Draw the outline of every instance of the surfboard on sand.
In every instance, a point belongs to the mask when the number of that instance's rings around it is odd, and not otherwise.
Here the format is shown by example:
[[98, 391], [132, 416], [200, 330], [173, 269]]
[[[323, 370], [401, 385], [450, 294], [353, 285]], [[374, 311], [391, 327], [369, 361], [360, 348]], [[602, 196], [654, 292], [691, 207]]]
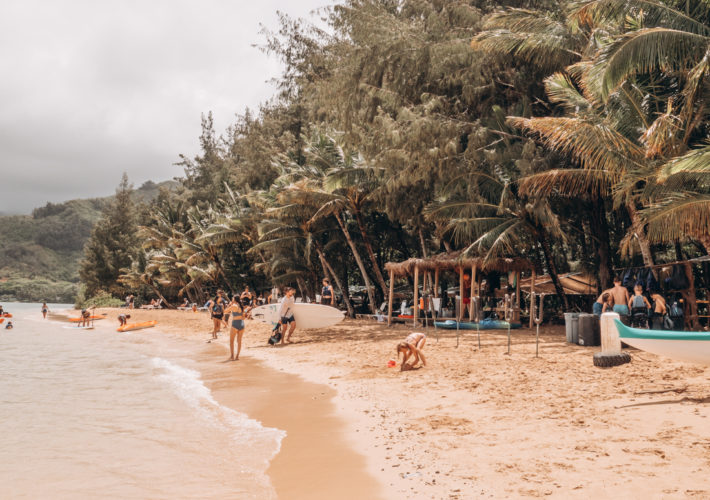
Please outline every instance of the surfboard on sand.
[[94, 329], [94, 326], [91, 325], [87, 326], [82, 326], [76, 325], [78, 326], [64, 326], [63, 328], [67, 329], [76, 330], [83, 330]]
[[[343, 320], [344, 316], [344, 312], [330, 306], [318, 304], [302, 303], [296, 303], [294, 309], [294, 316], [296, 323], [298, 329], [312, 329], [325, 328], [336, 324]], [[282, 304], [269, 304], [253, 308], [251, 313], [253, 319], [273, 325], [279, 322], [279, 311]]]

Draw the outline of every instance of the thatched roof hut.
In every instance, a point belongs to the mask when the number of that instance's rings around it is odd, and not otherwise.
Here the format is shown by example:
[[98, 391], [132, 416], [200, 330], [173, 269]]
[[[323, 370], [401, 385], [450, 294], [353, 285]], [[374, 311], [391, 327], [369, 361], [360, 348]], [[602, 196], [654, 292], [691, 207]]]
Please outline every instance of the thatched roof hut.
[[[411, 258], [402, 262], [390, 262], [385, 265], [385, 270], [389, 272], [390, 278], [390, 288], [388, 324], [392, 322], [392, 296], [393, 284], [395, 277], [410, 274], [414, 276], [414, 324], [418, 321], [419, 273], [433, 271], [435, 275], [434, 295], [438, 298], [439, 271], [453, 270], [459, 274], [460, 297], [464, 298], [464, 273], [470, 270], [472, 282], [469, 286], [471, 299], [475, 296], [476, 271], [483, 273], [490, 271], [509, 272], [515, 272], [517, 276], [516, 282], [518, 286], [516, 293], [517, 310], [519, 314], [520, 296], [520, 272], [528, 270], [534, 271], [534, 264], [527, 259], [519, 257], [507, 257], [488, 259], [481, 257], [474, 257], [464, 256], [462, 251], [445, 253], [426, 258]], [[469, 307], [470, 320], [473, 318], [473, 309]]]

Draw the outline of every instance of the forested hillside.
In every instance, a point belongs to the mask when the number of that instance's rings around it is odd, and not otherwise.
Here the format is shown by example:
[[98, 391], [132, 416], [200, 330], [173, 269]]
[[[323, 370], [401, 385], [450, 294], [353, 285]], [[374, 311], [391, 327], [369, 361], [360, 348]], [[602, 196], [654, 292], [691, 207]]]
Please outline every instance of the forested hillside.
[[[94, 226], [101, 216], [102, 212], [114, 196], [103, 198], [73, 200], [58, 204], [48, 203], [43, 207], [34, 209], [31, 215], [0, 216], [1, 237], [0, 242], [0, 300], [41, 301], [72, 303], [77, 294], [79, 279], [79, 263], [83, 254], [83, 248]], [[149, 181], [133, 192], [136, 203], [148, 203], [156, 197], [161, 187], [169, 188], [174, 186], [175, 182], [169, 181], [158, 184]]]

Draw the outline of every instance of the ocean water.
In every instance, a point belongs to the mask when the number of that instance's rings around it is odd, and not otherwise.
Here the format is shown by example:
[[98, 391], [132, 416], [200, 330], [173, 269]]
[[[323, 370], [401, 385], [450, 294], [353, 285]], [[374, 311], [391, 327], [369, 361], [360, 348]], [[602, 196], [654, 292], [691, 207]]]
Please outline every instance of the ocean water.
[[[285, 432], [263, 426], [246, 415], [218, 404], [201, 379], [197, 364], [186, 346], [160, 335], [118, 334], [112, 326], [97, 322], [94, 330], [74, 330], [67, 324], [42, 319], [40, 305], [3, 303], [5, 310], [13, 313], [14, 330], [0, 328], [0, 498], [224, 498], [267, 499], [276, 497], [265, 472], [269, 462], [278, 451]], [[64, 307], [50, 305], [50, 309], [58, 310]]]

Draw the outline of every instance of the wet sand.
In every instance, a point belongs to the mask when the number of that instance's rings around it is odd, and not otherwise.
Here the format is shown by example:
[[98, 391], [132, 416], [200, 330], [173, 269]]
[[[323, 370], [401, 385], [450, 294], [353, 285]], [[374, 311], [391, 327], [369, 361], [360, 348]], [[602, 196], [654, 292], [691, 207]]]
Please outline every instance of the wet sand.
[[[388, 328], [375, 322], [348, 320], [328, 330], [296, 331], [293, 345], [274, 348], [265, 346], [270, 327], [256, 322], [248, 321], [241, 361], [233, 363], [234, 378], [249, 377], [253, 366], [242, 361], [259, 359], [290, 382], [294, 373], [322, 387], [291, 389], [298, 402], [310, 397], [314, 404], [328, 402], [329, 406], [314, 406], [307, 412], [337, 419], [345, 448], [366, 458], [361, 477], [374, 477], [383, 486], [383, 496], [390, 498], [515, 498], [526, 497], [579, 498], [710, 498], [710, 484], [705, 473], [710, 462], [710, 442], [706, 434], [710, 412], [709, 368], [662, 358], [631, 349], [632, 363], [610, 369], [594, 368], [591, 357], [599, 348], [566, 345], [563, 326], [542, 327], [539, 359], [535, 357], [535, 330], [514, 331], [511, 356], [506, 354], [506, 332], [485, 332], [479, 350], [475, 331], [465, 331], [457, 348], [454, 331], [441, 332], [437, 343], [435, 331], [428, 328], [427, 368], [405, 372], [386, 367], [388, 359], [395, 357], [394, 346], [411, 331], [411, 327]], [[243, 396], [242, 401], [263, 423], [287, 429], [296, 448], [307, 448], [319, 423], [290, 417], [266, 392], [261, 397]], [[203, 345], [210, 329], [208, 315], [176, 311], [139, 311], [137, 320], [158, 319], [160, 328]], [[325, 473], [309, 471], [310, 464], [289, 458], [285, 445], [283, 454], [273, 461], [271, 473], [282, 495], [293, 485]], [[289, 393], [290, 384], [265, 388]], [[336, 498], [367, 498], [349, 495], [345, 488]], [[338, 462], [328, 462], [327, 471]], [[325, 384], [334, 392], [321, 389]]]

